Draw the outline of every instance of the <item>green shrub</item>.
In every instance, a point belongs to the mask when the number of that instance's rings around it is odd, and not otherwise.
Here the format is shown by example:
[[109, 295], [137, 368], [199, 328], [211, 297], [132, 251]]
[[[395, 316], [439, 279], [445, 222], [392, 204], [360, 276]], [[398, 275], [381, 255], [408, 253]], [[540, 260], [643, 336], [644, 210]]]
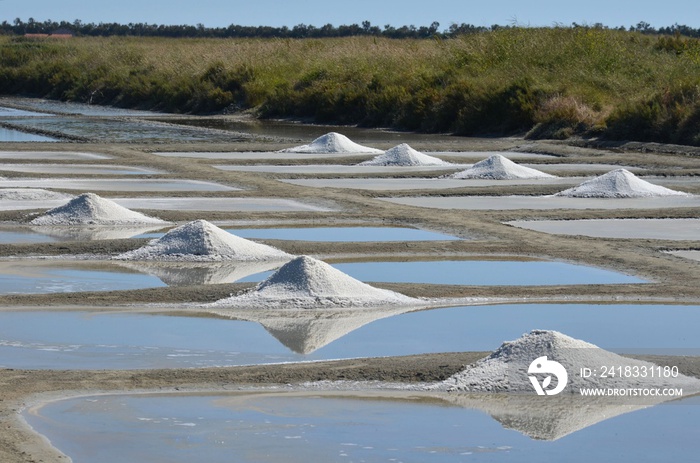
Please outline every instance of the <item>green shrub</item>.
[[683, 85], [657, 93], [645, 100], [633, 102], [615, 109], [606, 122], [607, 128], [606, 137], [617, 139], [627, 139], [698, 145], [700, 130], [700, 82]]
[[575, 135], [603, 135], [610, 138], [698, 143], [698, 82], [700, 74], [700, 40], [671, 37], [652, 37], [633, 32], [584, 27], [524, 28], [512, 27], [470, 34], [443, 40], [394, 40], [378, 37], [360, 37], [317, 39], [179, 39], [118, 37], [102, 38], [75, 38], [63, 41], [0, 38], [0, 83], [3, 92], [184, 113], [211, 113], [233, 108], [255, 110], [262, 117], [292, 117], [331, 122], [431, 132], [451, 132], [463, 135], [495, 135], [528, 133], [531, 137], [563, 138]]

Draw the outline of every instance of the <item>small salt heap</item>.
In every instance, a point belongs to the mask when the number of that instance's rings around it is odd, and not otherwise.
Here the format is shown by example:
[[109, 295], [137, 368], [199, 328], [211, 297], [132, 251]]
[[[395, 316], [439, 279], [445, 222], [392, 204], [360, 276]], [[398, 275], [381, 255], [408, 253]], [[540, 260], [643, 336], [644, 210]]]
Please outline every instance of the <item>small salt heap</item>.
[[500, 154], [496, 154], [475, 164], [470, 168], [464, 171], [454, 174], [449, 178], [462, 179], [489, 179], [502, 180], [525, 179], [548, 178], [555, 178], [552, 175], [530, 168], [518, 165]]
[[253, 290], [243, 294], [218, 301], [213, 305], [224, 306], [267, 308], [351, 307], [370, 307], [390, 305], [418, 305], [420, 301], [392, 291], [376, 288], [357, 280], [321, 261], [307, 256], [299, 256], [281, 267], [272, 275]]
[[48, 225], [52, 226], [73, 225], [109, 225], [164, 224], [168, 222], [156, 218], [150, 217], [123, 207], [112, 201], [91, 193], [84, 193], [61, 206], [49, 210], [29, 222], [33, 225]]
[[650, 183], [637, 177], [632, 173], [624, 169], [617, 169], [584, 182], [576, 187], [568, 189], [556, 194], [555, 196], [582, 198], [632, 198], [647, 197], [670, 196], [687, 196], [686, 193], [680, 192]]
[[368, 147], [353, 142], [344, 135], [335, 132], [331, 132], [314, 140], [309, 144], [280, 150], [280, 152], [297, 153], [367, 153], [380, 154], [385, 153], [381, 150]]
[[[546, 362], [553, 361], [558, 362], [568, 374], [568, 382], [563, 392], [576, 393], [585, 388], [649, 388], [682, 387], [688, 393], [700, 391], [700, 380], [679, 374], [676, 378], [649, 374], [652, 368], [659, 368], [654, 364], [624, 357], [602, 349], [592, 344], [572, 338], [556, 331], [535, 330], [514, 341], [504, 343], [488, 357], [477, 362], [439, 384], [434, 388], [440, 390], [475, 392], [488, 392], [535, 393], [529, 374], [534, 360], [546, 356]], [[605, 367], [625, 370], [627, 366], [648, 371], [646, 377], [627, 377], [623, 375], [613, 374], [604, 377], [600, 368]], [[585, 378], [580, 375], [581, 368], [597, 369], [596, 374]]]
[[293, 257], [285, 252], [273, 247], [251, 241], [234, 235], [204, 220], [197, 220], [178, 227], [170, 231], [160, 238], [155, 240], [143, 247], [118, 255], [115, 259], [126, 260], [166, 260], [189, 261], [218, 261], [231, 260], [242, 261], [287, 260]]
[[435, 157], [427, 155], [415, 150], [405, 143], [399, 145], [372, 159], [358, 164], [360, 166], [449, 166], [452, 164]]

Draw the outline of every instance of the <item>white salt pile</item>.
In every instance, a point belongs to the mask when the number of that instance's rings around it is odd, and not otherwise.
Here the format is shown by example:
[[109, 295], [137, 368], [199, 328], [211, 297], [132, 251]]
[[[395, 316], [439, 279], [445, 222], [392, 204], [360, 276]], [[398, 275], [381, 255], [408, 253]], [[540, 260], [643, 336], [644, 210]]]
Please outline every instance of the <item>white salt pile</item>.
[[291, 308], [328, 307], [372, 307], [388, 305], [418, 305], [421, 301], [392, 291], [376, 288], [355, 279], [323, 262], [307, 256], [300, 256], [287, 263], [253, 290], [246, 293], [217, 301], [214, 306], [241, 306], [261, 308]]
[[427, 155], [416, 150], [404, 143], [392, 148], [384, 153], [370, 160], [359, 163], [360, 166], [449, 166], [452, 164], [435, 157]]
[[331, 132], [314, 140], [309, 144], [281, 150], [279, 152], [300, 153], [370, 153], [383, 154], [382, 150], [367, 147], [353, 142], [344, 135], [335, 132]]
[[496, 154], [475, 164], [470, 168], [464, 171], [454, 174], [449, 178], [462, 179], [489, 179], [502, 180], [525, 179], [548, 178], [554, 178], [555, 176], [530, 168], [518, 165], [500, 154]]
[[632, 173], [624, 169], [617, 169], [584, 182], [576, 187], [568, 189], [556, 194], [555, 196], [573, 197], [580, 198], [632, 198], [647, 197], [670, 196], [687, 196], [686, 193], [676, 191], [650, 183], [637, 177]]
[[0, 200], [17, 201], [33, 201], [71, 199], [72, 195], [41, 189], [28, 188], [4, 188], [0, 190]]
[[156, 218], [150, 217], [123, 207], [112, 201], [91, 193], [85, 193], [69, 201], [67, 204], [49, 210], [29, 222], [34, 225], [49, 225], [53, 226], [90, 224], [97, 225], [122, 225], [145, 224], [164, 224], [168, 222]]
[[[560, 362], [568, 374], [568, 384], [562, 392], [577, 393], [583, 388], [651, 388], [682, 387], [685, 394], [700, 391], [700, 380], [682, 375], [671, 377], [650, 374], [651, 369], [658, 367], [651, 363], [624, 357], [602, 349], [592, 344], [575, 339], [555, 331], [535, 330], [514, 341], [504, 343], [488, 357], [475, 363], [438, 385], [435, 389], [471, 392], [493, 392], [535, 393], [529, 376], [536, 374], [528, 372], [534, 360], [546, 355], [548, 361]], [[630, 377], [618, 374], [603, 376], [602, 367], [612, 368], [624, 370], [627, 366], [647, 371], [646, 377]], [[585, 378], [580, 375], [581, 368], [589, 368], [593, 374]]]
[[170, 231], [160, 238], [154, 240], [145, 246], [119, 255], [114, 258], [122, 260], [167, 260], [190, 261], [216, 261], [233, 260], [242, 261], [287, 260], [293, 257], [285, 252], [273, 247], [251, 241], [234, 235], [204, 220], [197, 220], [178, 227]]

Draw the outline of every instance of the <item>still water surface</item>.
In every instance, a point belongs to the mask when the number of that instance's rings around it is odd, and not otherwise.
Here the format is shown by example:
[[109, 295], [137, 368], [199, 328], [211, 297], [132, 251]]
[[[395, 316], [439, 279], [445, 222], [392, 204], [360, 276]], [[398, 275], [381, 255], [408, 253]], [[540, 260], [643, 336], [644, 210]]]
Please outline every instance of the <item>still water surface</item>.
[[394, 311], [311, 310], [298, 313], [283, 311], [262, 313], [251, 310], [230, 311], [231, 319], [136, 314], [69, 311], [0, 311], [0, 367], [11, 368], [110, 369], [174, 368], [237, 365], [466, 351], [494, 351], [503, 341], [516, 339], [534, 329], [551, 329], [614, 351], [697, 355], [700, 348], [695, 329], [700, 323], [700, 306], [554, 304], [505, 305], [456, 307], [408, 312]]
[[[259, 282], [270, 276], [284, 262], [219, 262], [205, 263], [137, 261], [107, 261], [94, 264], [87, 261], [37, 261], [12, 261], [0, 262], [0, 294], [36, 294], [137, 289], [170, 285], [216, 284], [237, 282]], [[359, 280], [369, 282], [414, 283], [468, 285], [521, 285], [612, 284], [645, 283], [641, 279], [606, 270], [558, 262], [478, 261], [370, 262], [332, 263], [335, 268]]]
[[[166, 462], [318, 462], [505, 462], [562, 461], [571, 462], [614, 461], [619, 462], [694, 461], [698, 452], [697, 436], [700, 431], [700, 400], [695, 398], [626, 413], [614, 409], [605, 417], [605, 410], [563, 405], [558, 416], [577, 415], [571, 419], [582, 423], [572, 431], [566, 419], [552, 422], [554, 417], [538, 413], [534, 408], [500, 410], [497, 397], [487, 396], [483, 398], [465, 397], [461, 403], [452, 397], [423, 397], [420, 393], [406, 394], [395, 393], [395, 397], [342, 394], [250, 394], [244, 395], [182, 396], [142, 395], [85, 397], [58, 401], [24, 414], [30, 424], [77, 463]], [[584, 411], [594, 417], [587, 422]], [[543, 439], [541, 429], [549, 429]]]

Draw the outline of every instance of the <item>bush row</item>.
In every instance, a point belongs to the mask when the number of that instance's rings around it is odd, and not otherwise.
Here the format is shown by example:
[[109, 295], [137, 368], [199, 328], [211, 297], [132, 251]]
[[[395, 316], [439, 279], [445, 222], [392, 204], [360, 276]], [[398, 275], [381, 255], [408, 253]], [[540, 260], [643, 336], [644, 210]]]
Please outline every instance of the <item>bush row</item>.
[[697, 39], [649, 36], [634, 32], [581, 28], [555, 28], [533, 29], [511, 28], [440, 40], [392, 40], [366, 36], [341, 39], [270, 40], [79, 38], [59, 41], [0, 37], [0, 88], [6, 93], [175, 112], [202, 114], [234, 110], [254, 110], [262, 117], [298, 117], [325, 123], [354, 124], [428, 132], [450, 132], [461, 135], [502, 135], [527, 133], [531, 137], [565, 138], [576, 135], [700, 145], [700, 46]]

